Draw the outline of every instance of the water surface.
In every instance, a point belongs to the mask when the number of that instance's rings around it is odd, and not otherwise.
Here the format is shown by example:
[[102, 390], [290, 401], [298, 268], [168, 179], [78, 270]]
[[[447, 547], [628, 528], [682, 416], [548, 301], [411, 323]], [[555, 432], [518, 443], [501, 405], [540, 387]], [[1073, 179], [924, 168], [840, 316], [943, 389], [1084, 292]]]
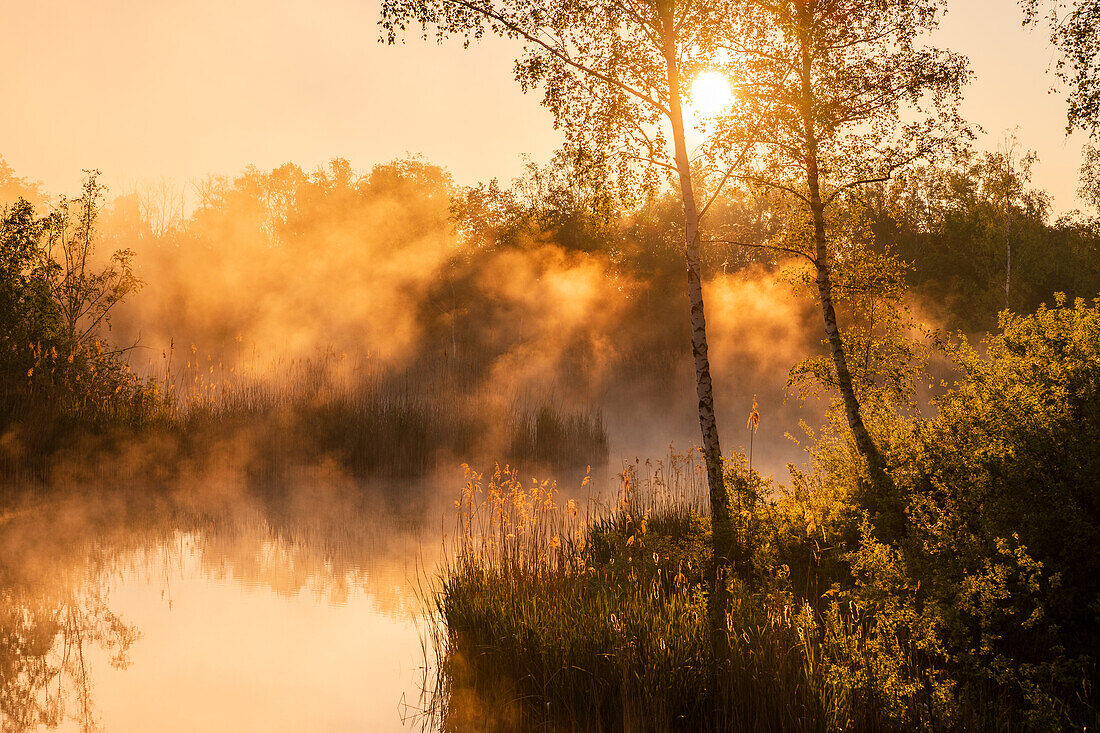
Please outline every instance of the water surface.
[[68, 492], [25, 502], [0, 517], [0, 706], [5, 730], [206, 731], [413, 730], [424, 678], [417, 587], [426, 575], [422, 537], [439, 535], [423, 529], [424, 502], [398, 500], [361, 487], [306, 485], [268, 494], [197, 497], [191, 492]]

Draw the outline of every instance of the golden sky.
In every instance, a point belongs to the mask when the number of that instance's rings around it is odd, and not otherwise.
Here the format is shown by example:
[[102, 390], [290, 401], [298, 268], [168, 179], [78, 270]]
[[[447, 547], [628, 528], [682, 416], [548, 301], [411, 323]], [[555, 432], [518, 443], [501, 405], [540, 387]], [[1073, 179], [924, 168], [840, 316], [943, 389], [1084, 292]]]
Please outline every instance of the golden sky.
[[[184, 182], [213, 173], [234, 174], [250, 163], [266, 168], [293, 160], [308, 169], [339, 155], [361, 168], [413, 152], [448, 168], [462, 184], [498, 176], [506, 181], [519, 172], [523, 154], [544, 162], [558, 143], [548, 114], [533, 95], [524, 96], [511, 78], [512, 46], [494, 38], [464, 51], [458, 42], [439, 47], [412, 37], [403, 47], [378, 44], [378, 5], [370, 0], [35, 0], [4, 7], [0, 41], [0, 89], [5, 107], [0, 119], [0, 153], [19, 174], [43, 181], [52, 192], [75, 190], [82, 168], [99, 167], [116, 193], [163, 178]], [[955, 0], [937, 42], [969, 55], [977, 78], [967, 93], [966, 116], [986, 129], [981, 145], [995, 148], [1007, 130], [1017, 128], [1022, 145], [1040, 152], [1034, 181], [1054, 195], [1059, 211], [1074, 207], [1082, 134], [1066, 140], [1063, 98], [1049, 93], [1053, 55], [1043, 32], [1024, 30], [1015, 0]]]

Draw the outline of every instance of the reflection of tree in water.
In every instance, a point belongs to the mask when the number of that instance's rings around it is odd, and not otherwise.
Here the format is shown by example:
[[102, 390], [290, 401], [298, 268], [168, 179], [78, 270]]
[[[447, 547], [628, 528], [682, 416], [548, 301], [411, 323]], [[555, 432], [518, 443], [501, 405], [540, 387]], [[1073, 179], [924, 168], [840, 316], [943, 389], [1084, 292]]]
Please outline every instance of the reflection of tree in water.
[[189, 556], [207, 579], [271, 590], [283, 599], [310, 592], [333, 603], [345, 603], [352, 593], [363, 593], [377, 610], [389, 614], [407, 614], [415, 607], [405, 558], [418, 556], [420, 521], [395, 515], [360, 488], [316, 483], [275, 493], [241, 495], [204, 505], [165, 493], [88, 493], [58, 496], [0, 517], [0, 726], [4, 732], [57, 726], [72, 719], [84, 730], [97, 730], [92, 681], [87, 663], [90, 652], [109, 656], [111, 667], [127, 668], [129, 649], [142, 634], [109, 607], [109, 585], [123, 573], [145, 571], [149, 582], [167, 582], [167, 569]]
[[107, 593], [93, 577], [79, 588], [41, 593], [31, 589], [4, 589], [0, 597], [0, 718], [5, 732], [30, 730], [42, 725], [55, 727], [67, 718], [78, 722], [82, 730], [96, 730], [91, 680], [88, 675], [86, 652], [94, 646], [108, 652], [112, 667], [124, 668], [129, 664], [128, 653], [130, 646], [141, 636], [139, 631], [110, 610], [107, 604]]
[[113, 558], [163, 533], [165, 527], [148, 520], [138, 529], [124, 517], [158, 517], [161, 513], [149, 510], [153, 502], [147, 497], [138, 511], [129, 503], [99, 492], [47, 501], [8, 502], [15, 508], [0, 516], [0, 722], [4, 731], [22, 731], [44, 726], [54, 727], [69, 719], [77, 722], [82, 730], [97, 729], [92, 686], [88, 664], [91, 651], [105, 652], [116, 669], [127, 666], [129, 649], [141, 633], [110, 609], [107, 584], [111, 576]]

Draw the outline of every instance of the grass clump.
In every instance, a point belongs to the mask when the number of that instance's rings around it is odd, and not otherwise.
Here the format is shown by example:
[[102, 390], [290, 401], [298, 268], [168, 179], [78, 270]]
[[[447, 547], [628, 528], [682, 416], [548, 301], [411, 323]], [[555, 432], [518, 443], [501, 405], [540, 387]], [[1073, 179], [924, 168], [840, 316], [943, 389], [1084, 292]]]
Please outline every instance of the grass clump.
[[535, 409], [524, 410], [513, 419], [510, 455], [513, 461], [545, 466], [552, 465], [572, 467], [606, 463], [608, 454], [608, 435], [600, 411], [583, 410], [567, 411], [554, 404], [544, 404]]
[[[697, 480], [698, 467], [688, 454], [645, 466], [627, 466], [615, 504], [599, 509], [593, 502], [583, 514], [573, 500], [563, 502], [554, 483], [524, 483], [513, 469], [499, 468], [487, 479], [471, 470], [460, 501], [453, 559], [442, 572], [433, 610], [439, 675], [428, 709], [430, 723], [447, 730], [524, 730], [537, 725], [553, 730], [819, 729], [860, 726], [842, 686], [832, 684], [820, 650], [825, 634], [819, 615], [786, 592], [782, 574], [766, 580], [746, 562], [738, 570], [728, 622], [732, 661], [719, 669], [712, 658], [704, 577], [711, 567], [709, 518], [699, 511], [705, 485]], [[684, 487], [699, 493], [685, 497]]]
[[[590, 523], [573, 500], [562, 502], [553, 483], [523, 483], [515, 471], [505, 466], [487, 479], [471, 471], [459, 506], [458, 553], [445, 574], [435, 610], [448, 631], [443, 662], [446, 705], [435, 710], [449, 729], [485, 728], [518, 729], [538, 721], [599, 721], [608, 726], [625, 717], [674, 719], [689, 714], [695, 718], [705, 698], [697, 683], [706, 676], [706, 608], [697, 588], [664, 559], [662, 564], [635, 562], [646, 546], [647, 519], [621, 513], [597, 525]], [[689, 521], [684, 537], [669, 538], [665, 546], [698, 543], [706, 523]]]

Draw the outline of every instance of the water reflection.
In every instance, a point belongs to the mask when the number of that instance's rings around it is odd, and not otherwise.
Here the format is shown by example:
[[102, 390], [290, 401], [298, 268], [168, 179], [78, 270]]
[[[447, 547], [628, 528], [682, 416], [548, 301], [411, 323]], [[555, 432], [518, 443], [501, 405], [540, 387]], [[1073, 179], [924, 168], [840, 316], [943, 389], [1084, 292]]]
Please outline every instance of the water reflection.
[[430, 563], [421, 549], [424, 510], [424, 501], [403, 501], [417, 511], [401, 511], [370, 490], [309, 482], [260, 494], [204, 496], [193, 491], [84, 493], [24, 501], [0, 516], [0, 715], [4, 731], [39, 730], [402, 730], [413, 726], [402, 707], [419, 699], [423, 659], [416, 622], [418, 563]]
[[108, 607], [104, 593], [92, 588], [40, 597], [26, 595], [20, 592], [5, 592], [0, 609], [0, 708], [4, 716], [4, 731], [30, 730], [40, 726], [56, 727], [68, 714], [84, 730], [96, 729], [87, 654], [91, 647], [108, 656], [110, 667], [125, 670], [129, 663], [128, 650], [140, 635], [135, 627], [126, 623]]

